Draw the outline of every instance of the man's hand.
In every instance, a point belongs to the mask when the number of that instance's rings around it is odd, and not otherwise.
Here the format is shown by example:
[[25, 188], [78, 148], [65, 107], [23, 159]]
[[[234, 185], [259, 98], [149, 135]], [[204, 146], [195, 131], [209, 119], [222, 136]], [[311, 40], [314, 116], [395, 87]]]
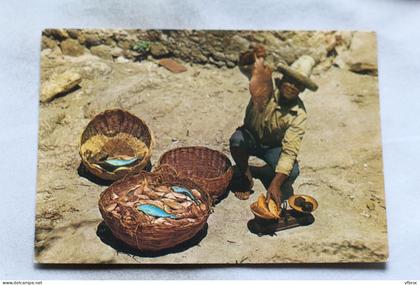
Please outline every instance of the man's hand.
[[282, 173], [276, 173], [276, 175], [273, 179], [268, 189], [266, 190], [268, 191], [266, 201], [268, 205], [270, 198], [274, 200], [279, 208], [280, 208], [281, 200], [281, 196], [282, 194], [280, 188], [283, 183], [288, 177], [288, 176]]

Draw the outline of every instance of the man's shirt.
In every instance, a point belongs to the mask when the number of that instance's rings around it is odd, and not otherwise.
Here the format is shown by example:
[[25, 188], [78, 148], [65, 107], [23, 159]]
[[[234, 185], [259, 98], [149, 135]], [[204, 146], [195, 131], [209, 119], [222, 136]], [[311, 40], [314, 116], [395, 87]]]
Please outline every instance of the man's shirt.
[[254, 106], [251, 99], [247, 107], [244, 121], [244, 125], [253, 135], [258, 142], [264, 147], [281, 147], [282, 151], [278, 162], [275, 171], [289, 176], [292, 169], [300, 148], [302, 139], [305, 132], [307, 116], [303, 102], [298, 98], [296, 104], [289, 106], [283, 106], [278, 103], [280, 94], [277, 88], [273, 97], [272, 96], [263, 112], [259, 112]]

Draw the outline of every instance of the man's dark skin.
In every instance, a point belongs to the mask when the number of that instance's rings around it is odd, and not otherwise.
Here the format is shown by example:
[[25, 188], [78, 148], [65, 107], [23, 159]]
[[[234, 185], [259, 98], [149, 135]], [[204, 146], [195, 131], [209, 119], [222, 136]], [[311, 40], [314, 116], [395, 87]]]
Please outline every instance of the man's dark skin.
[[[279, 81], [278, 86], [280, 93], [280, 104], [286, 104], [291, 103], [297, 99], [300, 92], [302, 92], [305, 88], [300, 84], [291, 78], [284, 77]], [[249, 184], [244, 186], [252, 189], [252, 178], [251, 171], [249, 166], [248, 161], [250, 155], [247, 152], [240, 148], [231, 146], [230, 150], [233, 158], [238, 166], [241, 175]], [[282, 201], [282, 194], [280, 189], [282, 185], [287, 179], [288, 175], [281, 173], [276, 173], [269, 186], [267, 190], [267, 196], [266, 198], [267, 204], [271, 197], [276, 203], [279, 208]]]

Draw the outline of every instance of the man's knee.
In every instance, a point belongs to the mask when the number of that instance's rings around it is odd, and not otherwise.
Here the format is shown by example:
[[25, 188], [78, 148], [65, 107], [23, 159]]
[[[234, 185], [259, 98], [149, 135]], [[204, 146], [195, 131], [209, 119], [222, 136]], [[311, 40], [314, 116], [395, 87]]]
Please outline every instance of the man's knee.
[[231, 147], [246, 148], [247, 143], [246, 142], [244, 135], [241, 130], [236, 130], [232, 135], [229, 140], [230, 146]]

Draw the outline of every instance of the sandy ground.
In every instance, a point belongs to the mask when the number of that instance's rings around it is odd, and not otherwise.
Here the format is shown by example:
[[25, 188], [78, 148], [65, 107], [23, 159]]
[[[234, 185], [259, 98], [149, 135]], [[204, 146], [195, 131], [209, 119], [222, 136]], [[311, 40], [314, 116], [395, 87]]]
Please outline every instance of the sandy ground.
[[237, 126], [241, 125], [249, 96], [247, 79], [236, 69], [219, 69], [213, 66], [187, 65], [189, 71], [176, 75], [150, 62], [130, 63], [116, 63], [88, 55], [74, 58], [68, 57], [50, 59], [43, 53], [42, 62], [42, 80], [54, 73], [72, 69], [82, 75], [81, 88], [40, 107], [40, 122], [35, 253], [36, 261], [42, 263], [274, 263], [327, 262], [370, 262], [386, 260], [388, 253], [380, 135], [379, 102], [376, 77], [356, 74], [334, 67], [314, 77], [320, 88], [316, 93], [306, 92], [301, 96], [308, 110], [309, 122], [300, 155], [301, 173], [295, 184], [295, 192], [313, 195], [321, 205], [314, 215], [316, 220], [312, 225], [283, 231], [274, 236], [259, 237], [248, 230], [247, 223], [253, 216], [248, 207], [266, 189], [255, 179], [255, 192], [248, 201], [240, 201], [231, 193], [216, 206], [208, 221], [208, 230], [181, 248], [151, 256], [128, 248], [114, 239], [102, 221], [97, 205], [99, 195], [106, 187], [78, 174], [80, 159], [78, 155], [80, 136], [85, 126], [94, 115], [108, 108], [123, 108], [142, 118], [154, 132], [156, 141], [151, 163], [156, 163], [163, 151], [179, 146], [202, 145], [222, 151], [229, 156], [228, 139]]

